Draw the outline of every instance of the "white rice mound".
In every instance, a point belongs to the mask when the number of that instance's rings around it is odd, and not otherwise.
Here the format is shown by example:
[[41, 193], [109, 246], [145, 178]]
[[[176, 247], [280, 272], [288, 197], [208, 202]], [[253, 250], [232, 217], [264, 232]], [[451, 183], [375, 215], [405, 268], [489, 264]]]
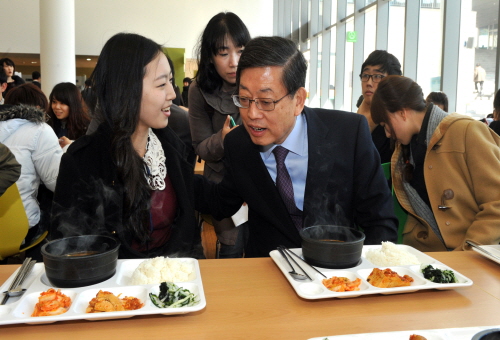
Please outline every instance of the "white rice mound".
[[132, 275], [131, 281], [131, 285], [135, 285], [158, 284], [162, 282], [185, 282], [190, 280], [190, 277], [193, 273], [194, 269], [194, 264], [181, 260], [162, 257], [157, 257], [155, 258], [149, 259], [142, 262], [140, 264], [135, 270]]
[[402, 248], [398, 246], [391, 242], [382, 242], [382, 247], [378, 249], [372, 249], [367, 251], [365, 257], [372, 263], [377, 266], [390, 266], [405, 265], [420, 264], [420, 262], [415, 255], [411, 254]]

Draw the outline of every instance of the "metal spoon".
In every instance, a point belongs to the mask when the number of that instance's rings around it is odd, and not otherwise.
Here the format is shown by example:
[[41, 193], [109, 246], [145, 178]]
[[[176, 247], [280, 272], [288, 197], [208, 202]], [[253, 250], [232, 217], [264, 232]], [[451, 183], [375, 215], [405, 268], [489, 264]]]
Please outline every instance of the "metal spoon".
[[[277, 249], [285, 259], [292, 270], [289, 273], [292, 277], [293, 278], [298, 281], [309, 280], [313, 281], [312, 280], [305, 272], [306, 275], [301, 274], [296, 272], [295, 269], [291, 263], [288, 259], [287, 255], [285, 253], [282, 248], [278, 247]], [[292, 259], [291, 257], [292, 261], [296, 262]]]
[[22, 284], [27, 276], [29, 275], [33, 267], [36, 262], [35, 260], [31, 260], [31, 258], [26, 258], [22, 265], [8, 289], [5, 293], [4, 297], [0, 303], [0, 305], [4, 305], [10, 297], [18, 296], [24, 293], [27, 289], [22, 289]]

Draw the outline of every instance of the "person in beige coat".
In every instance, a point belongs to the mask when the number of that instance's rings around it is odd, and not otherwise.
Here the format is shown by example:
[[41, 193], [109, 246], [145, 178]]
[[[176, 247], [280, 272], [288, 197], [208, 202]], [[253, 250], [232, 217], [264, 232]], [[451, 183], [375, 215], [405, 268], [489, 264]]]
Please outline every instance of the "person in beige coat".
[[408, 218], [403, 231], [403, 243], [424, 251], [469, 250], [466, 240], [470, 240], [480, 244], [498, 244], [500, 240], [500, 177], [498, 173], [500, 166], [500, 137], [482, 123], [467, 116], [456, 114], [448, 114], [432, 103], [426, 104], [420, 86], [411, 79], [399, 76], [389, 76], [381, 81], [372, 101], [372, 116], [375, 122], [384, 126], [387, 136], [396, 140], [397, 145], [391, 161], [392, 180], [397, 197], [401, 205], [408, 213]]

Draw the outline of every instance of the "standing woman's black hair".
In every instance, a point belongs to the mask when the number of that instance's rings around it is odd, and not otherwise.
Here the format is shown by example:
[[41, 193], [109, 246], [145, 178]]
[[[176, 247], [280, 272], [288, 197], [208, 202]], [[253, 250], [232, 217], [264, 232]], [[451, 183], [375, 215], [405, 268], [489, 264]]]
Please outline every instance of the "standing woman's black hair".
[[223, 86], [223, 80], [218, 73], [212, 61], [214, 56], [225, 46], [226, 39], [231, 38], [235, 47], [244, 47], [250, 40], [250, 35], [245, 25], [237, 15], [231, 12], [221, 12], [214, 16], [209, 22], [204, 30], [199, 44], [197, 48], [198, 62], [198, 72], [196, 78], [198, 85], [203, 92], [212, 93]]
[[56, 84], [51, 92], [49, 96], [49, 108], [47, 112], [50, 117], [49, 123], [53, 128], [58, 125], [60, 126], [59, 120], [54, 113], [52, 106], [53, 101], [56, 100], [68, 106], [69, 108], [69, 113], [66, 124], [68, 133], [67, 137], [72, 140], [75, 140], [85, 134], [90, 121], [86, 105], [78, 88], [73, 83], [67, 82]]
[[103, 121], [111, 127], [112, 133], [111, 151], [114, 162], [117, 168], [118, 176], [123, 183], [125, 200], [123, 210], [125, 214], [123, 220], [125, 229], [132, 231], [137, 238], [145, 243], [149, 237], [149, 229], [144, 227], [149, 225], [150, 212], [150, 189], [144, 174], [145, 168], [143, 160], [133, 147], [131, 137], [138, 124], [141, 106], [143, 83], [143, 79], [146, 73], [146, 66], [157, 56], [163, 52], [161, 46], [149, 39], [136, 34], [126, 33], [119, 33], [109, 39], [103, 48], [91, 77], [92, 85], [97, 97], [97, 113]]

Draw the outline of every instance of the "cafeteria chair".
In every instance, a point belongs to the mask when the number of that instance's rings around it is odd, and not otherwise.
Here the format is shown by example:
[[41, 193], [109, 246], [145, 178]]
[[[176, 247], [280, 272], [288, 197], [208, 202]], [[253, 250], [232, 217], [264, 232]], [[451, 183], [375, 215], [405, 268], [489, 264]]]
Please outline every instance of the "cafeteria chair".
[[21, 253], [35, 246], [44, 240], [48, 233], [47, 231], [45, 232], [31, 244], [21, 249], [21, 245], [27, 234], [29, 227], [29, 223], [19, 191], [16, 183], [12, 184], [0, 198], [0, 260], [4, 260], [8, 257]]
[[[402, 245], [403, 241], [403, 232], [404, 228], [408, 215], [408, 214], [402, 207], [397, 199], [394, 191], [394, 187], [392, 186], [391, 190], [393, 198], [393, 202], [394, 210], [395, 214], [399, 221], [398, 226], [398, 239], [397, 243]], [[381, 164], [384, 172], [384, 175], [387, 180], [391, 179], [391, 162]]]

